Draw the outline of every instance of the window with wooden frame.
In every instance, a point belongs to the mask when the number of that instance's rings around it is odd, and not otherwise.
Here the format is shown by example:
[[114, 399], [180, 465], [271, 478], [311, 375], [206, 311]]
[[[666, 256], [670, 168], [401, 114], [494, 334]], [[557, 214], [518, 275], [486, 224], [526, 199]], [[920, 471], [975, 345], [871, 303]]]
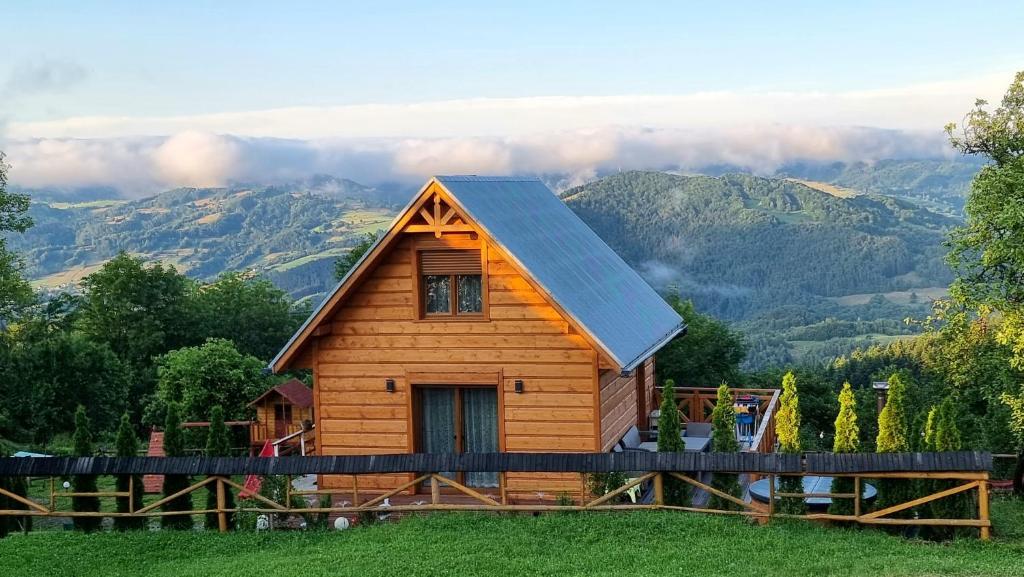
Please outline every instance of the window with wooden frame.
[[417, 251], [418, 268], [419, 308], [421, 318], [481, 318], [485, 317], [486, 290], [483, 272], [481, 251], [477, 249], [431, 249]]

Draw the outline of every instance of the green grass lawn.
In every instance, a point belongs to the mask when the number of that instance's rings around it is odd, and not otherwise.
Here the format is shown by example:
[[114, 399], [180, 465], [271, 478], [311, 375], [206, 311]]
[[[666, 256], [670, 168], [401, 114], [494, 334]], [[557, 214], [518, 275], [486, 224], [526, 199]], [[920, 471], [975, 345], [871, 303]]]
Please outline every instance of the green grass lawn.
[[343, 576], [492, 575], [697, 575], [702, 577], [791, 576], [926, 576], [951, 575], [1024, 576], [1024, 540], [1005, 537], [987, 544], [972, 538], [947, 544], [910, 541], [873, 530], [839, 529], [795, 522], [759, 527], [743, 519], [710, 515], [647, 511], [627, 513], [551, 514], [538, 517], [461, 514], [438, 514], [340, 532], [293, 532], [221, 534], [201, 532], [158, 532], [79, 534], [52, 531], [13, 536], [0, 541], [0, 576], [50, 576], [243, 577], [249, 575]]

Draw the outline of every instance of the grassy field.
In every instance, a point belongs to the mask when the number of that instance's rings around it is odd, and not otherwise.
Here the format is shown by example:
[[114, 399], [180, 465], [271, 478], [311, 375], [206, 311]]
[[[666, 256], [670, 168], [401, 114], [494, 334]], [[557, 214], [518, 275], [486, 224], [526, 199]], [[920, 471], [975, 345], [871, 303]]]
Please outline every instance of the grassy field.
[[[873, 530], [829, 529], [806, 523], [776, 523], [763, 528], [739, 518], [666, 512], [636, 512], [611, 514], [554, 514], [537, 517], [458, 514], [412, 517], [401, 522], [354, 528], [344, 532], [294, 532], [221, 534], [200, 532], [103, 533], [88, 535], [52, 531], [13, 536], [0, 541], [0, 575], [7, 577], [34, 576], [116, 577], [123, 576], [168, 577], [239, 577], [247, 575], [347, 576], [490, 575], [698, 575], [702, 577], [826, 576], [917, 576], [952, 575], [1021, 576], [1024, 572], [1024, 535], [1007, 533], [998, 541], [986, 543], [971, 538], [949, 544], [910, 541]], [[1020, 516], [1006, 519], [1011, 527], [1020, 522]]]

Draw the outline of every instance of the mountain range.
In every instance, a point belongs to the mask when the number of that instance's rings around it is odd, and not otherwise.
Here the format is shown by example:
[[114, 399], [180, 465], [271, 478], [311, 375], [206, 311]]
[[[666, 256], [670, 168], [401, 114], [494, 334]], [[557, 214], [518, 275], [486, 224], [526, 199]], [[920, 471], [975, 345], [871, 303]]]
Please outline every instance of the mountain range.
[[[943, 242], [949, 229], [958, 223], [966, 190], [978, 165], [949, 161], [886, 161], [873, 164], [788, 165], [770, 178], [708, 170], [716, 176], [642, 172], [616, 173], [559, 193], [567, 204], [658, 289], [693, 299], [698, 309], [731, 322], [746, 334], [750, 347], [748, 369], [805, 359], [817, 361], [857, 345], [903, 337], [915, 330], [900, 320], [927, 313], [928, 298], [941, 296], [952, 275], [943, 262]], [[318, 299], [333, 283], [333, 261], [366, 235], [385, 227], [414, 191], [410, 189], [378, 188], [331, 176], [319, 176], [286, 184], [173, 189], [145, 199], [98, 198], [94, 190], [85, 201], [34, 191], [30, 213], [36, 225], [25, 234], [10, 236], [10, 246], [24, 257], [30, 277], [41, 287], [70, 287], [120, 250], [169, 263], [193, 277], [209, 279], [224, 271], [244, 270], [265, 276], [298, 299]]]

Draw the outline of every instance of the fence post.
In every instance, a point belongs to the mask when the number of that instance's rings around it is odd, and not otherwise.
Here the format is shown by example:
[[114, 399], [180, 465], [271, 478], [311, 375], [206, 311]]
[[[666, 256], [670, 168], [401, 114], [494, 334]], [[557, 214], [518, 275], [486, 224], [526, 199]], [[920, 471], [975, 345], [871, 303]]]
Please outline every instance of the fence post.
[[216, 483], [217, 512], [218, 518], [218, 528], [221, 533], [226, 533], [228, 529], [226, 506], [225, 484], [222, 477], [218, 477]]
[[855, 475], [854, 480], [854, 516], [859, 518], [861, 514], [861, 496], [862, 492], [861, 485], [861, 477]]
[[776, 477], [774, 473], [768, 475], [769, 494], [768, 511], [768, 521], [770, 522], [772, 518], [774, 512], [775, 502], [775, 481]]
[[664, 475], [662, 472], [658, 472], [654, 478], [654, 498], [656, 506], [660, 506], [664, 505]]
[[[979, 509], [979, 519], [985, 522], [989, 522], [989, 502], [988, 479], [987, 473], [978, 485]], [[980, 528], [980, 536], [982, 540], [990, 540], [990, 527], [986, 525]]]
[[433, 505], [439, 504], [440, 500], [440, 490], [438, 481], [435, 475], [431, 475], [430, 481], [431, 493], [431, 501]]

